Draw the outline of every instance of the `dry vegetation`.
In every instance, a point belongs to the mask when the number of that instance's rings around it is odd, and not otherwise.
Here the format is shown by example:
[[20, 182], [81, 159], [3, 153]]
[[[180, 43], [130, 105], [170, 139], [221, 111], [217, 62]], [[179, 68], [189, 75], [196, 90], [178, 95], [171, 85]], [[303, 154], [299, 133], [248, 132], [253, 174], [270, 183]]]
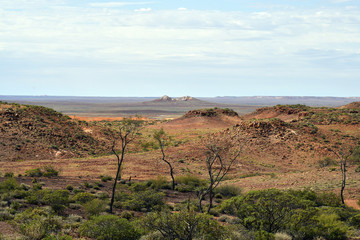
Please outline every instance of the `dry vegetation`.
[[[122, 179], [141, 183], [164, 175], [166, 181], [170, 180], [168, 167], [161, 159], [162, 155], [156, 141], [152, 137], [155, 130], [163, 129], [171, 139], [171, 144], [166, 147], [166, 156], [173, 165], [175, 177], [192, 175], [206, 180], [207, 170], [204, 161], [205, 157], [201, 143], [206, 134], [234, 131], [238, 131], [245, 135], [248, 141], [239, 158], [224, 179], [222, 185], [233, 185], [245, 191], [274, 188], [283, 190], [292, 189], [309, 189], [318, 192], [332, 192], [339, 195], [341, 176], [338, 160], [329, 148], [339, 151], [345, 146], [353, 148], [360, 145], [360, 109], [351, 107], [339, 108], [312, 108], [301, 105], [281, 105], [259, 109], [251, 114], [240, 117], [232, 111], [224, 109], [205, 109], [192, 111], [180, 118], [170, 121], [152, 121], [141, 119], [145, 126], [140, 137], [131, 145], [122, 169]], [[72, 120], [68, 117], [46, 108], [2, 103], [0, 107], [0, 156], [2, 176], [6, 173], [14, 173], [18, 182], [31, 185], [34, 177], [24, 176], [27, 170], [53, 165], [60, 171], [58, 176], [51, 178], [38, 177], [37, 181], [42, 183], [44, 189], [63, 189], [70, 185], [77, 189], [81, 189], [95, 193], [100, 191], [110, 194], [111, 184], [105, 181], [100, 189], [88, 188], [83, 183], [101, 182], [100, 176], [115, 176], [116, 168], [116, 158], [108, 152], [111, 145], [107, 137], [108, 133], [117, 129], [121, 121], [117, 119], [112, 121], [87, 121]], [[347, 205], [358, 208], [356, 202], [360, 196], [359, 160], [354, 156], [348, 169], [348, 179], [345, 195]], [[187, 199], [196, 197], [195, 192], [185, 193], [178, 191], [164, 190], [165, 201], [173, 206]], [[0, 229], [9, 232], [9, 226], [1, 222]], [[67, 210], [74, 214], [85, 214], [76, 210]], [[0, 181], [5, 181], [6, 177], [2, 177]], [[123, 211], [118, 210], [118, 215]]]

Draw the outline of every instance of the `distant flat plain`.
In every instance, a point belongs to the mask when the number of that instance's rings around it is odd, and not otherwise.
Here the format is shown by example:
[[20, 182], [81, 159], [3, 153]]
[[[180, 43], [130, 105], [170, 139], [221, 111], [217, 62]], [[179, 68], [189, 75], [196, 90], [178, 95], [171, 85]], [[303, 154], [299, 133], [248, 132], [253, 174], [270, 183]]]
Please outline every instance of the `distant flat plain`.
[[126, 117], [138, 115], [149, 118], [160, 119], [175, 118], [180, 116], [190, 110], [215, 107], [224, 108], [230, 108], [242, 115], [252, 112], [258, 108], [266, 106], [271, 106], [279, 104], [304, 104], [310, 106], [338, 107], [356, 101], [360, 101], [360, 97], [289, 97], [265, 96], [243, 97], [234, 97], [230, 96], [224, 97], [202, 97], [196, 98], [200, 101], [156, 102], [152, 101], [160, 97], [89, 97], [67, 96], [24, 96], [0, 95], [0, 101], [13, 102], [23, 104], [39, 105], [52, 108], [58, 111], [71, 116], [88, 117]]

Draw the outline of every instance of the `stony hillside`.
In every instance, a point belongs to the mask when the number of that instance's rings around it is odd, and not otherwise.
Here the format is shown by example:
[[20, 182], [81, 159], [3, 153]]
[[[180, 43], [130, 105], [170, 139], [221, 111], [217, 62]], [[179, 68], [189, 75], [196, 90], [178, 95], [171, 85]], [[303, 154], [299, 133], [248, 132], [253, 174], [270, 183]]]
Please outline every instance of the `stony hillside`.
[[161, 125], [166, 129], [171, 128], [181, 129], [198, 128], [213, 128], [230, 127], [236, 124], [241, 120], [237, 113], [231, 109], [225, 108], [226, 109], [220, 108], [207, 108], [203, 109], [200, 109], [188, 111], [186, 114], [181, 117], [165, 123]]
[[107, 152], [107, 146], [106, 139], [102, 137], [103, 134], [101, 129], [95, 126], [90, 127], [86, 122], [72, 120], [67, 116], [55, 111], [52, 109], [39, 106], [12, 104], [0, 102], [0, 160], [12, 160], [45, 159], [60, 158], [79, 157], [99, 154]]
[[258, 109], [254, 112], [250, 114], [245, 115], [244, 119], [248, 120], [253, 119], [260, 119], [277, 118], [282, 120], [286, 122], [290, 122], [299, 121], [305, 123], [309, 123], [318, 125], [341, 124], [360, 124], [360, 111], [355, 110], [351, 108], [338, 108], [316, 107], [311, 107], [304, 105], [297, 105], [277, 105], [273, 107], [267, 107]]

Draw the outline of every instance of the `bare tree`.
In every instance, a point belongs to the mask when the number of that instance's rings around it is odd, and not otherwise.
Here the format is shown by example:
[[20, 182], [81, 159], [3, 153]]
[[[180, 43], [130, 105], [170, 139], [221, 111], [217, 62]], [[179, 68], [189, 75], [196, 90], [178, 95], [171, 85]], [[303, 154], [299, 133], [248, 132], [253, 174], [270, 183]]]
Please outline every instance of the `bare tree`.
[[171, 179], [172, 179], [172, 190], [175, 190], [175, 182], [174, 173], [174, 169], [171, 163], [166, 157], [164, 148], [169, 144], [170, 138], [167, 136], [166, 136], [165, 132], [162, 127], [161, 129], [154, 132], [153, 137], [157, 142], [159, 145], [162, 155], [162, 161], [163, 161], [169, 166]]
[[344, 197], [344, 191], [346, 186], [347, 174], [346, 176], [348, 161], [349, 157], [352, 155], [353, 151], [353, 149], [349, 147], [351, 146], [345, 146], [347, 147], [342, 147], [341, 149], [337, 151], [332, 148], [327, 149], [336, 155], [335, 156], [339, 159], [338, 160], [340, 165], [341, 175], [341, 192], [340, 192], [342, 204], [345, 204]]
[[203, 145], [205, 149], [205, 162], [208, 174], [209, 180], [209, 186], [202, 191], [200, 191], [198, 195], [199, 199], [199, 207], [201, 212], [203, 211], [202, 206], [202, 202], [209, 193], [209, 199], [210, 203], [207, 212], [209, 212], [213, 205], [213, 192], [216, 187], [221, 183], [239, 157], [246, 143], [246, 139], [243, 138], [238, 132], [234, 131], [228, 131], [220, 133], [210, 135], [203, 141]]
[[[121, 170], [125, 155], [128, 147], [131, 142], [140, 134], [141, 126], [141, 122], [136, 120], [128, 119], [123, 119], [117, 132], [113, 134], [113, 140], [112, 144], [111, 149], [117, 159], [117, 169], [112, 190], [112, 195], [110, 203], [110, 213], [114, 212], [113, 211], [113, 207], [115, 194], [117, 183], [121, 178]], [[120, 149], [117, 150], [118, 144]]]

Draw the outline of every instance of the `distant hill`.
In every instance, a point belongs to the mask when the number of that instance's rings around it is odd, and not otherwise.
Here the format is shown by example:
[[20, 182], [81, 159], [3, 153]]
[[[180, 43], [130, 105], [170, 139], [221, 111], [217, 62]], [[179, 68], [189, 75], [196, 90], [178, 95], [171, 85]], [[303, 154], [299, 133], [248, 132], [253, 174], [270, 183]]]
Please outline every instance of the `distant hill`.
[[110, 145], [103, 136], [103, 131], [95, 126], [91, 127], [85, 122], [72, 120], [67, 116], [46, 107], [30, 105], [23, 105], [1, 102], [0, 103], [0, 160], [16, 160], [39, 159], [67, 158], [74, 157], [80, 157], [109, 152], [106, 147]]
[[336, 124], [348, 124], [355, 125], [360, 124], [360, 111], [355, 110], [352, 108], [338, 108], [316, 107], [310, 107], [305, 105], [298, 104], [294, 105], [278, 105], [271, 107], [258, 108], [255, 112], [243, 116], [244, 120], [259, 119], [272, 119], [276, 118], [286, 122], [299, 122], [307, 124], [323, 125]]
[[182, 105], [186, 106], [191, 105], [213, 105], [213, 103], [206, 102], [190, 96], [186, 96], [175, 98], [170, 97], [166, 95], [165, 95], [160, 98], [155, 99], [155, 100], [144, 102], [143, 103], [147, 105], [156, 104], [175, 105]]
[[286, 105], [295, 104], [302, 104], [315, 107], [320, 106], [333, 107], [337, 107], [356, 101], [360, 101], [360, 97], [328, 97], [306, 96], [222, 96], [224, 97], [203, 98], [199, 98], [200, 100], [209, 101], [216, 103], [227, 104], [255, 105], [272, 106], [280, 104], [283, 105], [288, 104]]

